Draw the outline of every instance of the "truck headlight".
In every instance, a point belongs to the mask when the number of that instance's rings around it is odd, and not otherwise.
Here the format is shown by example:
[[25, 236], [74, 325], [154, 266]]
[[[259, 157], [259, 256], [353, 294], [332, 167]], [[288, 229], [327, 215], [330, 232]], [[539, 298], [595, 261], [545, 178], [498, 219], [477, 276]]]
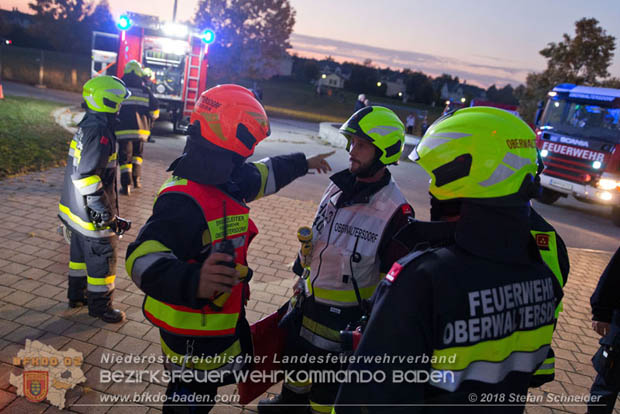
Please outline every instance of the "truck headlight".
[[601, 179], [600, 179], [597, 186], [601, 189], [606, 190], [612, 190], [616, 188], [620, 183], [613, 179], [603, 178]]

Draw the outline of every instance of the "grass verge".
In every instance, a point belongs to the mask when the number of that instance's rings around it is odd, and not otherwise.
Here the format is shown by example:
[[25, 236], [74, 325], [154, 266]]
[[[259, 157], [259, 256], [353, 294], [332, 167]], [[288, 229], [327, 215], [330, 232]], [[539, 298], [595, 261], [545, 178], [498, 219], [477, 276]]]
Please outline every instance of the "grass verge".
[[6, 96], [0, 103], [0, 179], [12, 175], [35, 171], [65, 164], [67, 155], [70, 133], [55, 123], [51, 115], [51, 111], [63, 105], [51, 102], [22, 97]]

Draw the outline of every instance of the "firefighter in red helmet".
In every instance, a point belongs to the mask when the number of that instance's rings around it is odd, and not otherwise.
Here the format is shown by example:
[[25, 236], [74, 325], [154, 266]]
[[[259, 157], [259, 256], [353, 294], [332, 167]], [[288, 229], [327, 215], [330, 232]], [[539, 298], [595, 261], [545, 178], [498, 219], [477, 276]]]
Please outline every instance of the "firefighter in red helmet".
[[[325, 159], [329, 154], [323, 154], [308, 158], [302, 153], [271, 157], [255, 162], [245, 162], [253, 153], [256, 145], [270, 134], [269, 120], [262, 106], [249, 90], [237, 85], [220, 85], [202, 93], [190, 118], [189, 136], [183, 155], [171, 164], [172, 175], [161, 187], [153, 207], [153, 212], [134, 243], [127, 248], [126, 267], [134, 282], [146, 295], [143, 307], [145, 317], [160, 329], [162, 350], [166, 357], [165, 367], [173, 375], [167, 390], [168, 399], [163, 408], [164, 412], [192, 411], [208, 412], [215, 396], [218, 387], [234, 382], [231, 373], [244, 368], [243, 356], [253, 353], [249, 325], [245, 317], [244, 305], [248, 297], [252, 271], [247, 262], [248, 246], [259, 230], [250, 218], [247, 203], [275, 192], [313, 168], [325, 173], [331, 169]], [[182, 395], [203, 395], [201, 406], [180, 407]], [[223, 374], [220, 381], [212, 381], [214, 370]]]

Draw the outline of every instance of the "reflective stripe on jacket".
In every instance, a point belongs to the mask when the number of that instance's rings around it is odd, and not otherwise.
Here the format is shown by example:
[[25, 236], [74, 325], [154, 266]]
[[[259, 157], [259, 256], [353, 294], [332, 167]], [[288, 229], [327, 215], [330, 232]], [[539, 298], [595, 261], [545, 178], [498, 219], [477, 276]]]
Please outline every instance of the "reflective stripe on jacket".
[[[241, 312], [249, 293], [248, 277], [241, 283], [237, 284], [230, 294], [222, 294], [210, 299], [214, 302], [199, 309], [165, 303], [146, 295], [143, 310], [147, 319], [160, 328], [172, 334], [187, 336], [226, 336], [233, 335]], [[235, 261], [240, 268], [247, 268], [247, 250], [250, 242], [259, 231], [249, 217], [249, 209], [215, 187], [199, 184], [189, 180], [172, 177], [160, 189], [159, 196], [168, 193], [181, 193], [189, 196], [200, 206], [209, 230], [212, 245], [216, 245], [223, 240], [224, 232], [223, 203], [226, 202], [226, 217], [228, 239], [232, 241], [235, 248]], [[169, 249], [154, 240], [151, 247], [144, 243], [134, 251], [128, 260], [127, 266], [132, 278], [140, 277], [139, 270], [150, 260], [158, 260], [161, 254], [172, 254]]]
[[101, 228], [96, 227], [90, 220], [86, 203], [87, 197], [94, 194], [104, 196], [109, 206], [111, 213], [118, 214], [116, 207], [116, 191], [115, 187], [117, 162], [116, 143], [115, 136], [108, 126], [108, 119], [105, 114], [87, 112], [78, 125], [78, 129], [70, 142], [58, 215], [62, 222], [76, 232], [88, 237], [95, 238], [112, 237], [114, 234], [109, 227]]

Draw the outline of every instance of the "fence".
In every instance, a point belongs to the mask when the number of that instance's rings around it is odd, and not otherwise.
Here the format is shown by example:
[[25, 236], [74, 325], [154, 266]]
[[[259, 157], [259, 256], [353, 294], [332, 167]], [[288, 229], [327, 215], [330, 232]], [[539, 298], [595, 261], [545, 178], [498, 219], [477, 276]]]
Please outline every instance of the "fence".
[[44, 50], [8, 46], [0, 46], [0, 78], [37, 85], [43, 85], [51, 88], [74, 91], [81, 91], [81, 87], [90, 77], [90, 69], [91, 61], [89, 56], [56, 52]]

